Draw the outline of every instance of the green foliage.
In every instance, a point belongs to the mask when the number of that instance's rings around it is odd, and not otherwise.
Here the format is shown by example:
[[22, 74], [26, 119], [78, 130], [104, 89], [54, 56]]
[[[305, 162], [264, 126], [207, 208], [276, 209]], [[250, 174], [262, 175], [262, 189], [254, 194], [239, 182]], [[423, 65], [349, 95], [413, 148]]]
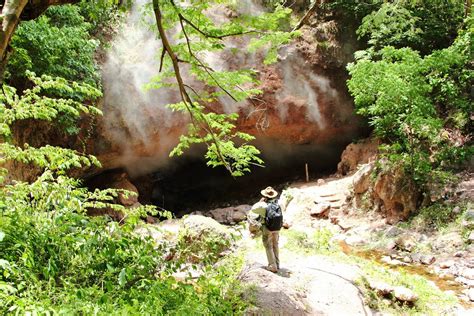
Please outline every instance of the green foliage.
[[339, 12], [351, 19], [355, 19], [360, 26], [357, 32], [360, 37], [366, 39], [369, 45], [377, 49], [390, 45], [397, 48], [410, 47], [424, 54], [428, 54], [434, 50], [448, 47], [456, 37], [458, 30], [461, 26], [464, 16], [464, 0], [435, 0], [431, 1], [419, 0], [392, 0], [388, 1], [374, 0], [336, 0], [324, 5]]
[[[352, 259], [357, 261], [363, 272], [363, 276], [358, 282], [362, 289], [367, 304], [374, 309], [392, 314], [415, 315], [428, 315], [441, 314], [454, 306], [457, 302], [456, 297], [452, 294], [447, 294], [443, 291], [432, 285], [432, 282], [421, 276], [405, 271], [401, 268], [398, 272], [386, 268], [375, 262], [364, 259], [353, 257]], [[369, 285], [369, 281], [383, 282], [391, 286], [403, 286], [413, 291], [419, 298], [412, 307], [400, 303], [390, 295], [387, 299], [382, 296], [371, 289]]]
[[358, 23], [366, 16], [375, 11], [379, 9], [384, 2], [383, 0], [332, 0], [334, 1], [329, 1], [323, 4], [323, 6], [331, 10], [336, 11], [341, 14], [349, 18], [356, 19]]
[[[439, 202], [428, 206], [421, 208], [418, 212], [414, 217], [410, 219], [410, 226], [418, 229], [429, 230], [433, 229], [438, 230], [444, 229], [453, 224], [457, 225], [456, 223], [460, 221], [468, 206], [463, 204], [445, 203]], [[456, 207], [460, 210], [457, 212], [452, 212]]]
[[351, 78], [348, 82], [349, 90], [354, 97], [358, 113], [368, 117], [375, 133], [388, 144], [381, 147], [391, 161], [401, 163], [409, 174], [421, 185], [442, 180], [447, 178], [446, 171], [453, 167], [458, 163], [469, 158], [474, 151], [469, 142], [469, 137], [473, 122], [468, 119], [473, 110], [470, 94], [470, 87], [474, 77], [469, 65], [471, 59], [470, 50], [472, 46], [472, 19], [468, 19], [467, 29], [462, 31], [452, 46], [435, 52], [423, 58], [414, 50], [407, 48], [398, 49], [388, 46], [383, 48], [378, 52], [369, 53], [359, 52], [357, 62], [348, 66]]
[[387, 45], [391, 45], [397, 47], [403, 47], [407, 43], [418, 44], [421, 40], [420, 36], [423, 31], [416, 26], [420, 19], [420, 18], [413, 15], [411, 11], [406, 8], [394, 3], [384, 3], [378, 11], [374, 11], [370, 14], [364, 17], [361, 25], [358, 29], [357, 32], [360, 37], [368, 36], [368, 44], [377, 48], [380, 48]]
[[[236, 132], [234, 122], [238, 117], [236, 113], [218, 113], [208, 110], [210, 104], [223, 98], [231, 99], [237, 102], [245, 100], [259, 94], [260, 90], [254, 88], [257, 83], [255, 70], [228, 70], [214, 69], [208, 61], [213, 54], [224, 51], [233, 54], [243, 54], [229, 47], [230, 37], [245, 36], [251, 42], [248, 46], [249, 51], [254, 52], [258, 49], [265, 50], [266, 56], [264, 60], [266, 64], [277, 61], [277, 48], [287, 43], [299, 33], [290, 31], [290, 9], [277, 5], [272, 12], [266, 12], [257, 16], [241, 14], [216, 23], [206, 12], [216, 4], [234, 5], [231, 1], [191, 1], [192, 6], [170, 1], [155, 1], [155, 11], [159, 9], [161, 17], [159, 21], [164, 30], [169, 30], [179, 40], [161, 55], [162, 70], [146, 88], [178, 87], [183, 101], [170, 107], [174, 110], [187, 112], [191, 118], [189, 133], [180, 138], [180, 144], [172, 151], [171, 155], [179, 155], [193, 144], [207, 144], [206, 158], [210, 167], [223, 166], [234, 176], [240, 176], [250, 171], [250, 164], [259, 165], [264, 162], [258, 157], [260, 152], [253, 146], [247, 143], [254, 139], [248, 134]], [[177, 73], [171, 55], [181, 64], [185, 64], [187, 74], [197, 86], [203, 86], [207, 89], [196, 89], [183, 82], [183, 78]], [[180, 77], [177, 84], [173, 84], [169, 77]]]
[[[40, 78], [30, 74], [34, 86], [19, 96], [14, 88], [4, 85], [0, 97], [0, 119], [4, 141], [0, 147], [2, 163], [13, 160], [41, 167], [44, 171], [38, 178], [30, 183], [8, 180], [5, 168], [1, 170], [0, 213], [0, 314], [92, 314], [97, 315], [124, 314], [242, 314], [247, 304], [240, 299], [241, 289], [235, 278], [242, 264], [241, 260], [228, 258], [224, 266], [215, 267], [204, 261], [201, 268], [207, 272], [196, 280], [177, 281], [172, 275], [182, 268], [179, 262], [167, 262], [165, 254], [171, 251], [169, 243], [158, 242], [147, 235], [139, 235], [135, 229], [142, 222], [140, 218], [148, 214], [169, 216], [165, 211], [158, 213], [155, 207], [143, 206], [130, 209], [114, 203], [119, 193], [127, 195], [132, 192], [111, 189], [90, 191], [82, 187], [80, 181], [65, 175], [67, 170], [99, 163], [95, 157], [83, 155], [68, 149], [50, 146], [36, 148], [25, 145], [21, 148], [14, 146], [10, 137], [10, 125], [20, 120], [33, 119], [51, 121], [63, 117], [73, 119], [82, 114], [101, 114], [94, 106], [83, 104], [80, 100], [91, 100], [100, 96], [100, 92], [90, 86], [47, 76]], [[113, 222], [106, 216], [88, 217], [88, 210], [112, 209], [125, 215], [121, 223]], [[179, 257], [188, 251], [185, 245], [179, 244], [172, 249]], [[216, 256], [217, 248], [210, 248], [210, 256]], [[67, 95], [76, 99], [65, 98], [60, 95]]]
[[93, 39], [90, 34], [93, 25], [86, 22], [80, 12], [80, 7], [73, 5], [63, 5], [59, 6], [52, 6], [40, 17], [31, 21], [22, 21], [18, 27], [10, 43], [14, 51], [9, 60], [7, 71], [7, 77], [14, 83], [18, 85], [25, 79], [25, 74], [27, 70], [42, 74], [62, 77], [68, 80], [80, 81], [97, 86], [99, 82], [99, 75], [94, 60], [94, 54], [99, 42]]
[[282, 231], [282, 234], [288, 238], [288, 241], [285, 247], [291, 251], [302, 252], [306, 254], [322, 254], [327, 255], [335, 253], [339, 250], [337, 246], [332, 239], [334, 237], [334, 233], [329, 230], [330, 229], [322, 228], [315, 231], [311, 236], [304, 232], [294, 230]]
[[15, 88], [3, 85], [0, 97], [0, 132], [3, 137], [11, 137], [11, 131], [9, 127], [17, 121], [31, 119], [42, 120], [50, 122], [55, 121], [59, 123], [59, 127], [63, 129], [67, 134], [72, 134], [77, 133], [77, 121], [82, 114], [89, 114], [94, 115], [101, 114], [100, 110], [93, 106], [83, 104], [84, 100], [95, 101], [102, 95], [100, 91], [93, 87], [87, 84], [80, 84], [76, 82], [69, 82], [62, 78], [46, 76], [38, 77], [33, 73], [27, 72], [26, 74], [34, 86], [32, 88], [24, 90], [20, 97]]

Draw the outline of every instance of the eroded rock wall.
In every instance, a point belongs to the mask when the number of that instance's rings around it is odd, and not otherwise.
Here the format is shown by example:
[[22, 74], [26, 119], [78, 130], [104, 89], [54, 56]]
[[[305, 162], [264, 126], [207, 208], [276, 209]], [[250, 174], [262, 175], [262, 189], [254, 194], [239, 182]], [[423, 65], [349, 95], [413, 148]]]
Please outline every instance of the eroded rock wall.
[[[290, 45], [280, 48], [279, 62], [270, 66], [263, 66], [261, 54], [244, 53], [249, 39], [241, 38], [225, 43], [230, 47], [220, 55], [208, 54], [205, 61], [217, 69], [253, 68], [258, 70], [263, 94], [257, 98], [236, 104], [224, 97], [212, 106], [219, 111], [240, 113], [238, 127], [262, 140], [296, 146], [307, 144], [325, 146], [330, 150], [336, 144], [341, 148], [361, 133], [361, 120], [353, 114], [353, 105], [345, 84], [346, 76], [345, 66], [356, 47], [354, 41], [340, 42], [354, 32], [338, 25], [337, 21], [316, 16], [310, 24], [302, 29], [302, 37]], [[143, 25], [140, 7], [146, 0], [137, 1], [122, 31], [114, 41], [103, 68], [105, 96], [104, 101], [104, 116], [98, 126], [98, 134], [94, 140], [93, 151], [101, 160], [104, 169], [123, 167], [133, 174], [138, 175], [153, 171], [169, 162], [168, 153], [177, 144], [179, 136], [186, 131], [187, 117], [170, 111], [164, 105], [179, 101], [177, 93], [171, 89], [144, 90], [144, 86], [158, 73], [159, 42], [152, 31]], [[254, 1], [243, 1], [242, 8], [253, 14], [266, 10]], [[213, 14], [227, 18], [230, 14], [228, 8], [217, 8]], [[262, 148], [265, 154], [265, 144]]]

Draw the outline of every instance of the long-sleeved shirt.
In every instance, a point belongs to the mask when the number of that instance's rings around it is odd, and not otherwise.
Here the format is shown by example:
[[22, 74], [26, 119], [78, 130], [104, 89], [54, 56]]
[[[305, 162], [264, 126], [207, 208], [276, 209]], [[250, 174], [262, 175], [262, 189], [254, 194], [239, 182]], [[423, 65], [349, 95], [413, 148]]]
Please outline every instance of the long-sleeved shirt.
[[[259, 201], [253, 205], [250, 211], [249, 215], [253, 217], [253, 218], [257, 218], [259, 216], [260, 221], [261, 221], [263, 224], [266, 213], [266, 211], [268, 204], [268, 203], [264, 201]], [[280, 207], [284, 212], [284, 208], [281, 204], [279, 199], [278, 201], [277, 201], [280, 206]]]

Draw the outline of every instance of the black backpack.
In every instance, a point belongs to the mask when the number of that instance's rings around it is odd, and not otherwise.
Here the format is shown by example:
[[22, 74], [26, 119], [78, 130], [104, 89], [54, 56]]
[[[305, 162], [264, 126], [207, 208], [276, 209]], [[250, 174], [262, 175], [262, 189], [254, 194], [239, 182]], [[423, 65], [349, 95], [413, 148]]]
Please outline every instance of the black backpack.
[[283, 215], [280, 207], [278, 203], [274, 201], [270, 201], [267, 206], [266, 210], [265, 221], [265, 225], [268, 230], [272, 231], [276, 231], [280, 230], [283, 224]]

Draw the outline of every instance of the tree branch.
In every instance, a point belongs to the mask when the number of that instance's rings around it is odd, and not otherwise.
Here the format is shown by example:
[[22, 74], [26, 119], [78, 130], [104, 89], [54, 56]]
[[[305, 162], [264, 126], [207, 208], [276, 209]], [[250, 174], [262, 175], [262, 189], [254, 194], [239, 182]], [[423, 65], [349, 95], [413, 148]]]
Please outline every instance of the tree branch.
[[[159, 0], [153, 0], [153, 8], [155, 15], [157, 26], [162, 43], [164, 48], [169, 56], [170, 56], [178, 85], [182, 101], [185, 105], [188, 112], [190, 114], [193, 125], [197, 126], [197, 123], [192, 112], [191, 108], [194, 107], [192, 100], [186, 90], [184, 82], [182, 78], [178, 62], [178, 59], [172, 48], [170, 44], [163, 26], [162, 19], [162, 14], [160, 8]], [[224, 165], [228, 171], [232, 174], [232, 168], [227, 162], [222, 154], [217, 138], [205, 116], [201, 115], [200, 117], [201, 121], [206, 125], [201, 127], [210, 134], [216, 147], [216, 153], [220, 160]]]
[[183, 24], [183, 20], [180, 16], [180, 25], [186, 40], [188, 51], [192, 58], [194, 58], [198, 63], [206, 72], [209, 76], [221, 90], [223, 90], [230, 98], [236, 102], [237, 102], [237, 100], [228, 90], [224, 88], [216, 78], [212, 75], [213, 69], [205, 65], [204, 64], [192, 51], [190, 44], [190, 40], [188, 36], [185, 28]]
[[311, 6], [303, 17], [293, 29], [292, 31], [295, 31], [299, 29], [305, 24], [306, 24], [310, 17], [314, 14], [321, 3], [321, 0], [315, 0], [315, 1], [312, 6]]

